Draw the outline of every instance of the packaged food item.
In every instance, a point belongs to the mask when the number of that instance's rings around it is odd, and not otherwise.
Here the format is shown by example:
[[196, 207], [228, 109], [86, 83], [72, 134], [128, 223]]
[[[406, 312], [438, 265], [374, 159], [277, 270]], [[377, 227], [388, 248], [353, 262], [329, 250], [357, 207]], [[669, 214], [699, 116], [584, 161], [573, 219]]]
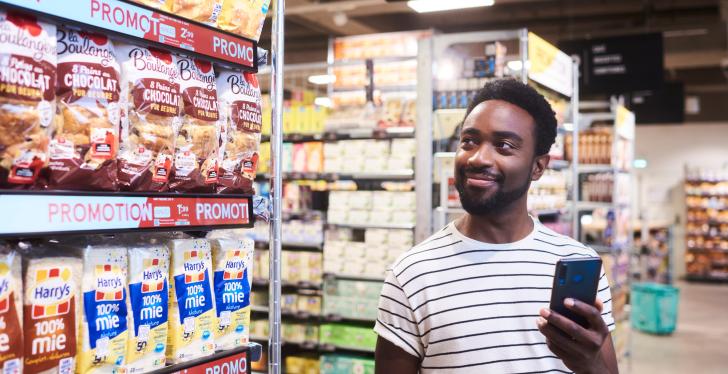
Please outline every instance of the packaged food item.
[[221, 12], [219, 16], [217, 25], [221, 29], [258, 41], [263, 27], [270, 4], [270, 0], [223, 0]]
[[182, 123], [176, 139], [174, 165], [169, 188], [174, 191], [193, 192], [215, 192], [215, 188], [218, 178], [219, 144], [221, 123], [218, 108], [218, 103], [215, 77], [211, 62], [185, 57], [180, 57], [177, 61], [180, 73], [180, 83], [184, 109]]
[[125, 248], [114, 246], [94, 246], [90, 245], [84, 248], [83, 259], [82, 297], [83, 320], [78, 338], [78, 353], [76, 373], [118, 373], [125, 368], [128, 333], [127, 328], [127, 304], [126, 300], [127, 264], [127, 252]]
[[23, 373], [23, 368], [22, 364], [23, 354], [22, 303], [22, 272], [21, 257], [18, 252], [0, 244], [0, 320], [5, 323], [0, 324], [0, 369], [4, 373]]
[[226, 136], [221, 142], [222, 161], [220, 166], [217, 191], [221, 193], [236, 193], [253, 194], [252, 182], [254, 181], [258, 162], [262, 123], [261, 106], [261, 93], [257, 78], [254, 74], [225, 71], [219, 75], [217, 82], [219, 93], [221, 118], [224, 122]]
[[52, 130], [55, 114], [56, 52], [56, 29], [54, 25], [41, 22], [30, 16], [22, 15], [9, 11], [0, 10], [0, 187], [29, 188], [35, 186], [42, 187], [43, 182], [39, 177], [48, 160], [49, 137]]
[[163, 245], [147, 244], [149, 245], [135, 246], [128, 250], [129, 264], [129, 294], [128, 301], [130, 334], [127, 355], [127, 373], [132, 374], [156, 370], [164, 367], [166, 360], [166, 349], [168, 330], [168, 298], [169, 250]]
[[104, 35], [80, 32], [58, 27], [57, 38], [57, 49], [58, 59], [56, 93], [58, 113], [55, 132], [49, 146], [49, 189], [62, 189], [116, 190], [116, 153], [118, 149], [120, 110], [118, 105], [120, 90], [120, 70], [111, 41]]
[[166, 51], [129, 45], [118, 45], [116, 49], [121, 61], [122, 78], [120, 104], [121, 110], [121, 143], [118, 158], [118, 168], [117, 177], [120, 189], [130, 191], [164, 191], [168, 189], [168, 184], [174, 158], [175, 140], [181, 119], [182, 101], [180, 93], [179, 74], [175, 56]]
[[171, 256], [170, 276], [169, 323], [167, 358], [170, 363], [174, 364], [195, 359], [213, 354], [215, 349], [214, 342], [215, 315], [212, 288], [212, 264], [210, 243], [203, 239], [175, 239], [168, 243]]
[[246, 238], [241, 240], [233, 239], [215, 239], [211, 241], [214, 267], [214, 286], [217, 322], [215, 341], [217, 350], [223, 350], [232, 349], [247, 343], [249, 339], [250, 317], [250, 301], [253, 265], [254, 243], [252, 239]]
[[77, 340], [77, 329], [82, 320], [81, 303], [81, 285], [83, 270], [83, 263], [80, 257], [69, 248], [34, 248], [23, 256], [25, 289], [24, 294], [23, 325], [24, 331], [24, 372], [50, 374], [60, 373], [67, 374], [73, 373], [76, 366]]
[[167, 0], [166, 4], [168, 11], [176, 15], [195, 21], [215, 26], [222, 7], [221, 0]]

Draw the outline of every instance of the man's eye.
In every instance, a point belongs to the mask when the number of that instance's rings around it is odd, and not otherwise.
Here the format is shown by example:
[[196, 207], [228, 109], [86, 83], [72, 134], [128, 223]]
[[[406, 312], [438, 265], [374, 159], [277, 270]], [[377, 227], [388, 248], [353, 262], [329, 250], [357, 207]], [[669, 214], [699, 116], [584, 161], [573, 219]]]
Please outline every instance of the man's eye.
[[497, 144], [496, 142], [496, 147], [499, 148], [507, 150], [512, 150], [516, 148], [511, 144], [507, 142], [498, 142]]
[[462, 138], [461, 141], [462, 144], [465, 145], [474, 144], [474, 140], [471, 138]]

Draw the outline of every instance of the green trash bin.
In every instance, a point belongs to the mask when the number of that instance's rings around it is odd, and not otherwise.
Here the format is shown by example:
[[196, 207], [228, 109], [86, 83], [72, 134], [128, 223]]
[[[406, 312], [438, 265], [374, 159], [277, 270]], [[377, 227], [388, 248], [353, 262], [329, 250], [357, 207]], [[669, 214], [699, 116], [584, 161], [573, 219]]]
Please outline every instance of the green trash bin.
[[655, 334], [670, 334], [675, 330], [677, 322], [677, 314], [679, 298], [679, 289], [668, 285], [652, 283], [634, 283], [631, 288], [631, 324], [634, 329], [645, 332]]

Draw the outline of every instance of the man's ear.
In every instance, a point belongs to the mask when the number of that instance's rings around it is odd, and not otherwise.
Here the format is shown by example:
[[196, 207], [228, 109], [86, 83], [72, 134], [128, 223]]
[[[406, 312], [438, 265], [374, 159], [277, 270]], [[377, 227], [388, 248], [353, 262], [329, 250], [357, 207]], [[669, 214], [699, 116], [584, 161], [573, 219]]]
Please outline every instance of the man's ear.
[[548, 165], [551, 157], [547, 154], [544, 155], [536, 156], [533, 165], [531, 180], [536, 181], [540, 179], [546, 169]]

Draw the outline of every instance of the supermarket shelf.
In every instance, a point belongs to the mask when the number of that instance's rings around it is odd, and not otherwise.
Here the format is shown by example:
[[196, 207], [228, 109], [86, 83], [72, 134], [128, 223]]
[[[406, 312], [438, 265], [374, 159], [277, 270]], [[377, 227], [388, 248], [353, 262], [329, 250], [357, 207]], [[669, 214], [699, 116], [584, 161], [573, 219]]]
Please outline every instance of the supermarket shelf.
[[689, 251], [709, 252], [723, 252], [728, 253], [728, 249], [715, 248], [695, 247], [687, 247], [689, 248], [685, 248]]
[[358, 318], [346, 317], [339, 315], [333, 314], [329, 314], [322, 317], [325, 322], [343, 322], [366, 323], [371, 323], [372, 325], [376, 322], [375, 319], [367, 318]]
[[686, 237], [700, 237], [708, 239], [724, 239], [728, 240], [728, 234], [719, 234], [713, 235], [702, 233], [692, 233], [688, 232], [687, 234], [686, 232]]
[[629, 206], [623, 203], [600, 202], [584, 201], [578, 201], [576, 206], [580, 209], [601, 209], [624, 208]]
[[384, 277], [357, 276], [359, 275], [336, 274], [330, 273], [325, 273], [324, 276], [325, 277], [350, 280], [361, 281], [384, 282]]
[[557, 170], [561, 170], [566, 169], [570, 167], [570, 162], [565, 160], [561, 160], [551, 159], [548, 165], [549, 170], [550, 169]]
[[599, 254], [613, 254], [613, 250], [610, 246], [591, 244], [587, 244], [587, 246], [591, 248]]
[[22, 191], [0, 190], [0, 237], [31, 237], [62, 234], [109, 233], [148, 231], [203, 231], [226, 228], [249, 228], [253, 226], [254, 218], [252, 197], [243, 195], [151, 193], [44, 191]]
[[251, 310], [252, 312], [267, 313], [269, 312], [269, 307], [265, 306], [257, 305], [251, 305]]
[[229, 362], [237, 362], [247, 355], [249, 357], [248, 361], [251, 362], [259, 361], [262, 355], [262, 345], [254, 342], [234, 349], [218, 352], [213, 355], [190, 361], [174, 365], [169, 365], [164, 368], [150, 372], [150, 374], [168, 374], [189, 371], [185, 369], [193, 369], [188, 372], [194, 372], [202, 371], [206, 368], [214, 366], [221, 366]]
[[607, 164], [579, 164], [578, 169], [579, 173], [585, 173], [608, 172], [629, 173], [630, 171], [622, 169], [618, 169], [617, 167]]
[[351, 347], [337, 346], [330, 344], [320, 344], [319, 347], [321, 351], [328, 352], [346, 351], [350, 352], [367, 353], [374, 353], [374, 349], [367, 349], [355, 347]]
[[[417, 84], [393, 85], [377, 85], [375, 82], [374, 87], [374, 91], [387, 92], [409, 92], [417, 90]], [[361, 86], [343, 87], [345, 86], [339, 87], [333, 86], [333, 94], [341, 93], [356, 92], [366, 92], [366, 88]]]
[[[281, 344], [285, 347], [293, 347], [301, 349], [310, 350], [318, 350], [320, 345], [316, 342], [294, 342], [283, 340]], [[268, 345], [268, 337], [252, 336], [250, 338], [251, 341], [259, 342], [257, 343]]]
[[[330, 141], [362, 139], [378, 139], [382, 140], [386, 139], [409, 138], [414, 138], [415, 127], [391, 127], [389, 128], [365, 128], [339, 129], [335, 131], [330, 131], [314, 134], [286, 134], [283, 138], [283, 142], [291, 142]], [[264, 142], [270, 141], [270, 135], [263, 135], [261, 141]]]
[[715, 206], [704, 207], [702, 206], [687, 206], [687, 209], [690, 210], [706, 211], [707, 210], [728, 210], [728, 206], [726, 205], [717, 205]]
[[[323, 285], [309, 282], [292, 282], [283, 280], [281, 285], [282, 287], [295, 288], [305, 290], [321, 290]], [[269, 286], [269, 279], [257, 279], [253, 278], [253, 286]]]
[[728, 197], [728, 193], [696, 193], [686, 192], [686, 196], [691, 197], [714, 197], [718, 198], [723, 197]]
[[[410, 180], [414, 178], [414, 170], [410, 169], [403, 169], [401, 170], [370, 172], [360, 172], [348, 173], [344, 172], [340, 173], [320, 173], [298, 172], [288, 172], [282, 173], [282, 178], [285, 180], [320, 180], [327, 181], [350, 180]], [[255, 179], [262, 180], [270, 180], [270, 174], [265, 174]]]
[[356, 229], [407, 229], [411, 230], [415, 228], [415, 224], [379, 224], [369, 223], [365, 224], [345, 223], [333, 223], [329, 222], [327, 225], [336, 227], [340, 227]]
[[[109, 21], [109, 12], [92, 11], [92, 1], [76, 4], [74, 11], [69, 12], [68, 2], [62, 1], [1, 0], [2, 6], [32, 13], [60, 24], [77, 26], [84, 30], [110, 34], [145, 45], [153, 45], [187, 55], [193, 54], [250, 71], [258, 72], [258, 47], [255, 41], [168, 13], [133, 3], [116, 0], [104, 0], [103, 5], [113, 10], [114, 22]], [[119, 22], [116, 18], [117, 13], [125, 16], [129, 22]], [[146, 28], [141, 20], [148, 19]]]
[[[320, 251], [323, 250], [323, 244], [319, 243], [318, 244], [314, 243], [304, 243], [288, 242], [284, 242], [281, 246], [285, 249], [295, 248], [297, 249], [316, 250]], [[269, 242], [265, 241], [256, 241], [255, 244], [256, 249], [267, 250], [269, 247]]]
[[715, 283], [728, 283], [728, 273], [724, 277], [720, 277], [705, 275], [688, 274], [685, 276], [685, 280], [690, 281], [700, 282]]

